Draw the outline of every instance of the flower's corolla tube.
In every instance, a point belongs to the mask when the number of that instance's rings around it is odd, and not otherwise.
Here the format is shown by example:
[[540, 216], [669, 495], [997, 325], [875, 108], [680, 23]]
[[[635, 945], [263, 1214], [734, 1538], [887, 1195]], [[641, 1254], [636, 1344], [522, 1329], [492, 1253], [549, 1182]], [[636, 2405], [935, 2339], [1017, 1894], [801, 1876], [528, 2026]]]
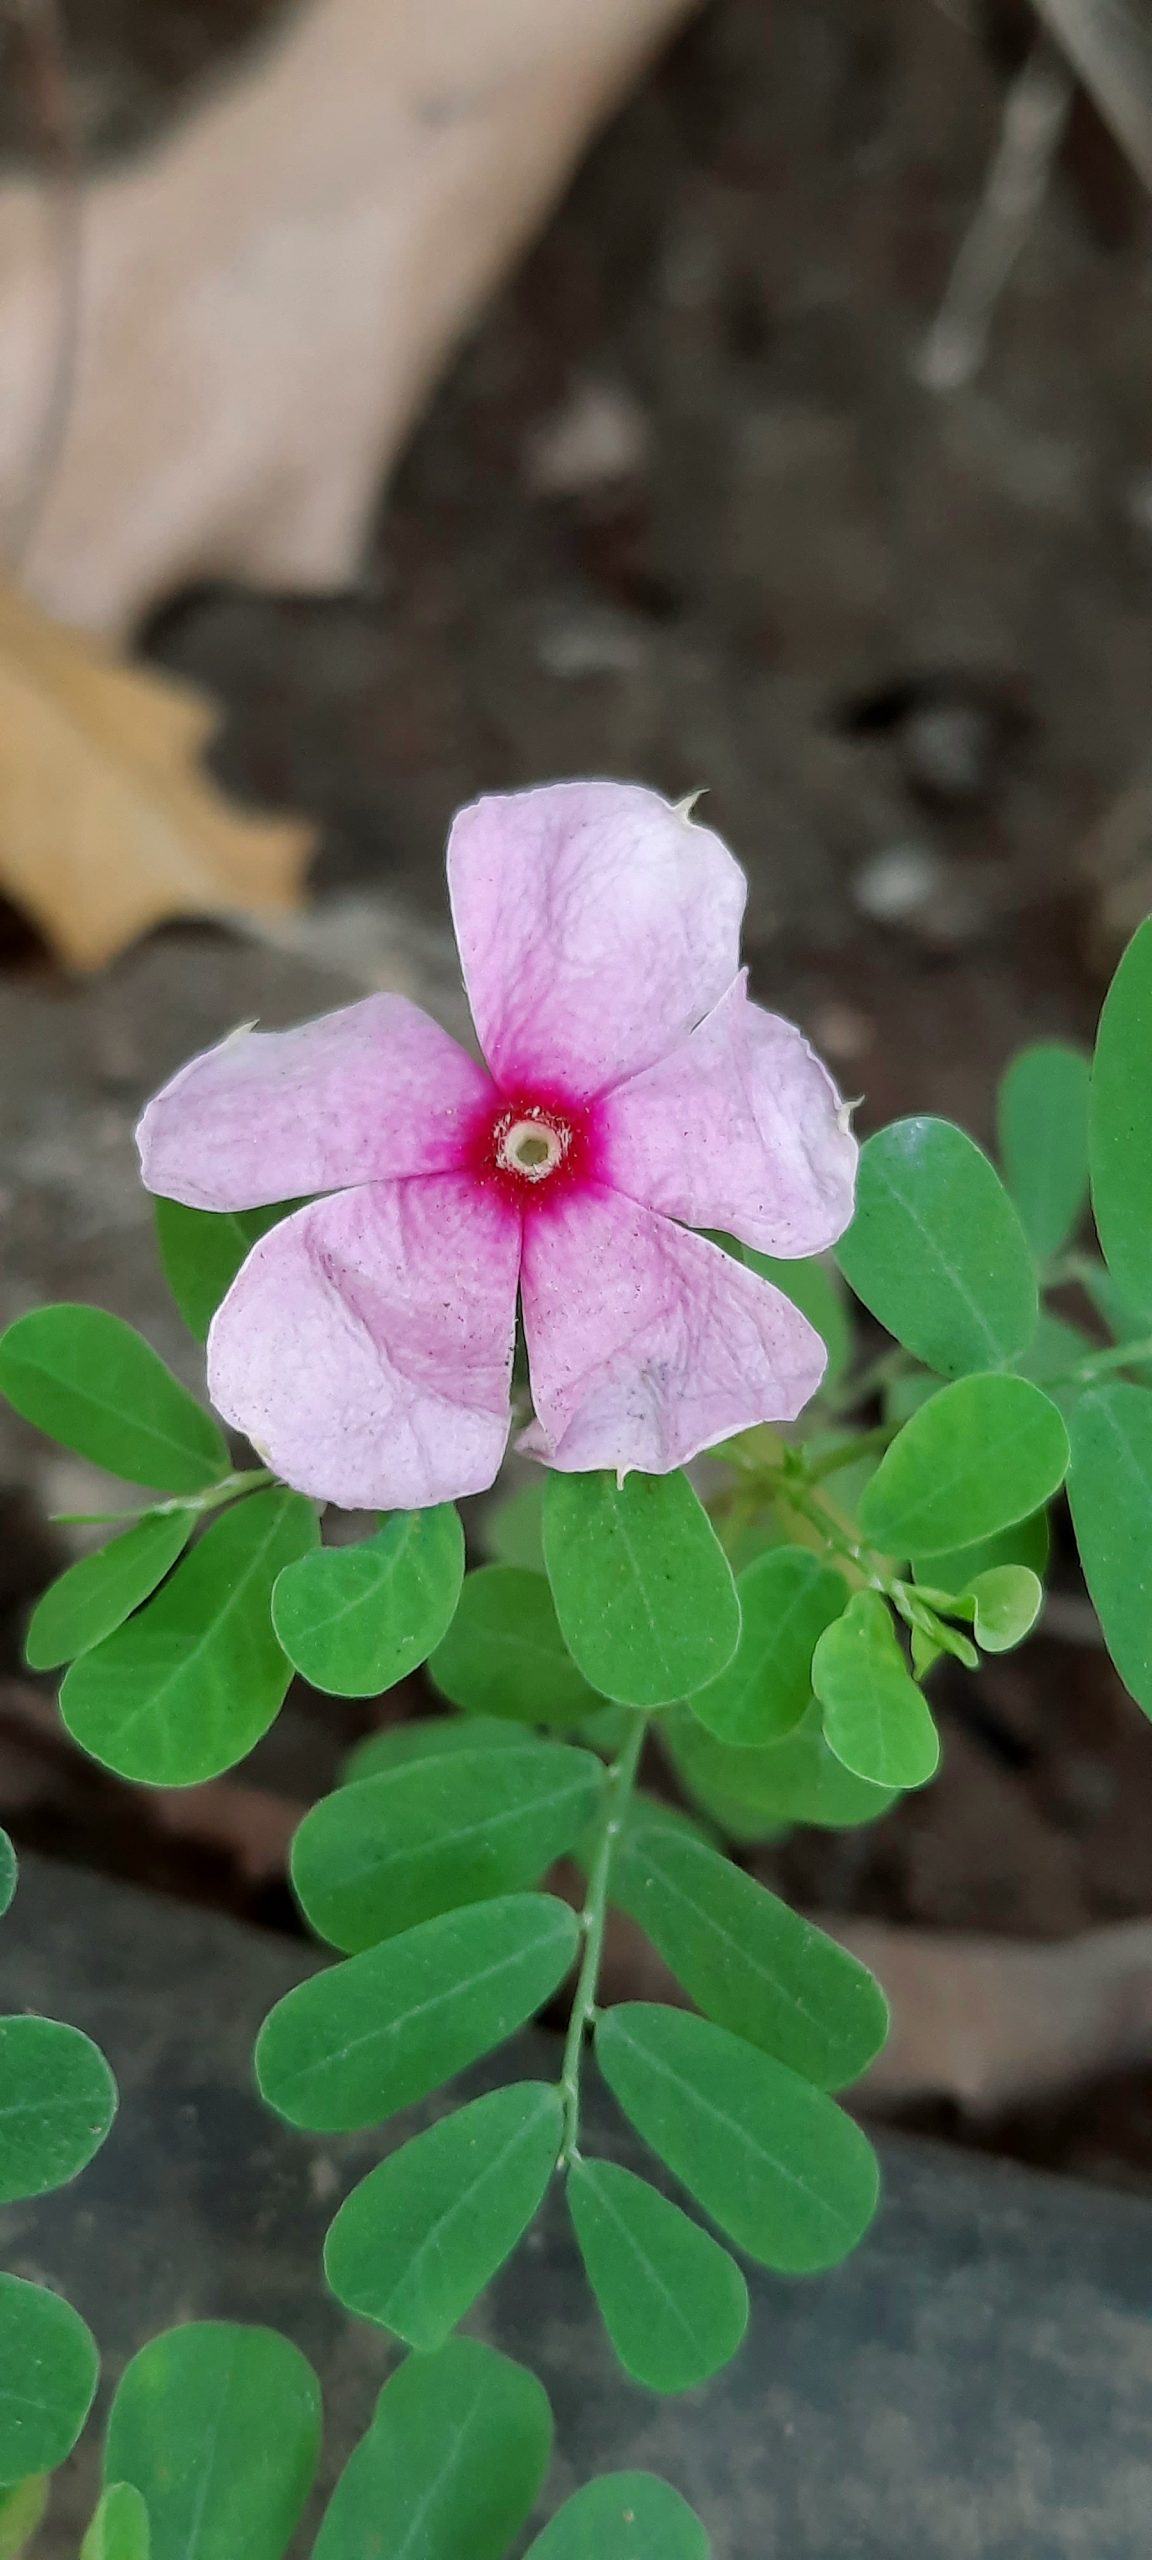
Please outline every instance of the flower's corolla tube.
[[206, 1211], [238, 1210], [319, 1193], [257, 1242], [215, 1316], [208, 1343], [209, 1387], [217, 1407], [289, 1485], [347, 1508], [421, 1508], [491, 1484], [506, 1446], [517, 1297], [522, 1307], [535, 1417], [521, 1444], [552, 1468], [668, 1471], [736, 1429], [796, 1416], [818, 1387], [826, 1355], [817, 1333], [784, 1296], [693, 1228], [718, 1229], [777, 1257], [812, 1255], [836, 1241], [851, 1217], [857, 1151], [831, 1080], [797, 1029], [749, 1002], [738, 953], [746, 882], [720, 838], [645, 788], [588, 781], [481, 799], [456, 817], [447, 854], [453, 913], [483, 1067], [406, 998], [378, 994], [293, 1032], [240, 1032], [184, 1068], [146, 1109], [138, 1135], [149, 1189]]

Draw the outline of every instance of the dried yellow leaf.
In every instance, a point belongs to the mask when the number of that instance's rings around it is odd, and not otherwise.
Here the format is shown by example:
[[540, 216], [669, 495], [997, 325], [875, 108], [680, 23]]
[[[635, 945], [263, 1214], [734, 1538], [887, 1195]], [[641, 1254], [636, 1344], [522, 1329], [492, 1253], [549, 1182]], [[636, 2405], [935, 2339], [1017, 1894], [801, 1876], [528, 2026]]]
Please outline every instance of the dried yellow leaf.
[[157, 922], [181, 915], [215, 916], [297, 908], [315, 830], [302, 822], [258, 820], [238, 815], [194, 761], [216, 722], [212, 706], [194, 688], [123, 662], [99, 642], [51, 622], [16, 589], [0, 586], [0, 890], [34, 920], [66, 963], [77, 971], [97, 969]]

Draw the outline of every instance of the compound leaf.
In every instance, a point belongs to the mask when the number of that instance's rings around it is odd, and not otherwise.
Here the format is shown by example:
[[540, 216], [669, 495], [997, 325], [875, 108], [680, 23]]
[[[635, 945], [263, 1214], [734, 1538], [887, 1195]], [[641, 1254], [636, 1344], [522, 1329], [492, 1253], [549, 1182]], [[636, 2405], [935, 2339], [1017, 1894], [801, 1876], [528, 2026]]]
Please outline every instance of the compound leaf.
[[315, 1506], [296, 1494], [273, 1488], [251, 1496], [213, 1521], [158, 1594], [121, 1628], [79, 1658], [65, 1677], [60, 1696], [61, 1714], [71, 1734], [91, 1756], [126, 1777], [155, 1785], [182, 1786], [206, 1781], [242, 1759], [276, 1717], [292, 1673], [272, 1628], [271, 1591], [280, 1571], [317, 1541]]
[[540, 2083], [517, 2083], [492, 2091], [445, 2117], [395, 2151], [349, 2194], [328, 2232], [325, 2268], [332, 2291], [348, 2309], [389, 2329], [423, 2353], [438, 2348], [518, 2243], [539, 2208], [558, 2156], [564, 2123], [557, 2089]]
[[660, 1478], [631, 1472], [620, 1485], [610, 1473], [550, 1474], [545, 1499], [544, 1540], [548, 1571], [561, 1630], [578, 1667], [596, 1690], [618, 1703], [653, 1708], [690, 1695], [725, 1669], [735, 1653], [740, 1631], [740, 1607], [731, 1571], [702, 1504], [681, 1470]]
[[444, 1914], [295, 1986], [271, 2011], [255, 2047], [258, 2083], [269, 2103], [294, 2124], [320, 2131], [349, 2131], [372, 2125], [426, 2095], [512, 2035], [557, 1989], [578, 1950], [578, 1923], [568, 1906], [549, 1896], [520, 1893]]
[[314, 2547], [313, 2560], [501, 2560], [532, 2509], [548, 2468], [553, 2427], [547, 2397], [535, 2376], [476, 2339], [453, 2339], [433, 2354], [409, 2357], [384, 2385], [370, 2429], [352, 2454], [334, 2491]]
[[899, 1121], [867, 1140], [861, 1152], [855, 1218], [838, 1249], [839, 1263], [852, 1288], [891, 1333], [929, 1367], [949, 1377], [998, 1366], [1022, 1352], [1036, 1327], [1038, 1304], [1035, 1268], [1019, 1217], [988, 1158], [965, 1133], [944, 1120], [924, 1117]]
[[706, 2381], [735, 2355], [747, 2326], [749, 2304], [744, 2277], [728, 2253], [669, 2199], [632, 2172], [609, 2162], [578, 2160], [568, 2175], [568, 2203], [585, 2270], [618, 2358], [632, 2378], [651, 2390], [672, 2394]]

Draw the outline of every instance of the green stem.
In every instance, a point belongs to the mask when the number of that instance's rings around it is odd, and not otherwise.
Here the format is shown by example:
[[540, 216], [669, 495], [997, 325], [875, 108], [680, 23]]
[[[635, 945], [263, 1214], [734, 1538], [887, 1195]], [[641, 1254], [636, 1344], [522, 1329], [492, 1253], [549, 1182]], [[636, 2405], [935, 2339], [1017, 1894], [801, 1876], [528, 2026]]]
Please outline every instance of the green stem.
[[900, 1345], [893, 1345], [832, 1390], [822, 1389], [824, 1405], [834, 1418], [844, 1413], [848, 1413], [905, 1374], [910, 1374], [916, 1365]]
[[1152, 1336], [1145, 1336], [1105, 1348], [1087, 1357], [1062, 1378], [1045, 1380], [1045, 1385], [1091, 1383], [1097, 1376], [1152, 1360]]
[[209, 1512], [258, 1487], [271, 1483], [275, 1480], [270, 1469], [259, 1467], [254, 1469], [234, 1471], [201, 1493], [185, 1497], [175, 1497], [150, 1507], [152, 1515], [166, 1516], [175, 1512], [188, 1511], [198, 1515]]
[[815, 1485], [876, 1452], [884, 1452], [895, 1436], [896, 1425], [882, 1424], [860, 1433], [839, 1444], [820, 1458], [805, 1460], [805, 1473], [808, 1484]]
[[270, 1469], [260, 1468], [234, 1471], [200, 1493], [187, 1496], [175, 1496], [153, 1504], [91, 1514], [60, 1513], [50, 1515], [53, 1522], [62, 1525], [111, 1525], [121, 1521], [135, 1524], [147, 1519], [188, 1512], [198, 1516], [205, 1514], [256, 1488], [276, 1481]]
[[590, 1864], [587, 1895], [581, 1916], [584, 1944], [565, 2044], [559, 2086], [563, 2109], [564, 2126], [559, 2165], [565, 2169], [579, 2157], [580, 2081], [585, 2035], [596, 2017], [596, 1999], [608, 1908], [608, 1895], [613, 1855], [623, 1826], [649, 1719], [643, 1711], [637, 1711], [619, 1755], [609, 1766], [601, 1814]]

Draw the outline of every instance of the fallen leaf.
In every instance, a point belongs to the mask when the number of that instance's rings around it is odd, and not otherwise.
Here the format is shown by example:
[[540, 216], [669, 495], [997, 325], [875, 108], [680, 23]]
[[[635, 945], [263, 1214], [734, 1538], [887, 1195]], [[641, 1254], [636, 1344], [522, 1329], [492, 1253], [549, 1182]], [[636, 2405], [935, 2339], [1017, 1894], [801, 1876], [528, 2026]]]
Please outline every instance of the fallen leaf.
[[315, 831], [303, 823], [254, 819], [237, 814], [194, 762], [216, 721], [212, 706], [190, 686], [118, 661], [111, 651], [51, 622], [13, 588], [0, 587], [0, 889], [36, 922], [69, 967], [96, 969], [154, 924], [177, 915], [219, 916], [296, 908]]
[[927, 2098], [949, 2098], [973, 2120], [987, 2119], [1011, 2107], [1038, 2102], [1125, 2069], [1146, 2069], [1152, 2059], [1152, 1921], [1138, 1920], [1092, 1929], [1052, 1943], [1037, 1944], [820, 1915], [820, 1923], [876, 1974], [891, 2004], [892, 2028], [887, 2044], [853, 2095], [863, 2110], [882, 2111]]
[[[95, 179], [83, 193], [81, 249], [82, 310], [65, 433], [21, 572], [47, 609], [90, 628], [121, 629], [178, 583], [227, 576], [302, 590], [345, 585], [355, 571], [381, 480], [444, 357], [563, 186], [585, 141], [690, 0], [424, 0], [414, 8], [373, 0], [312, 0], [241, 72], [129, 167]], [[40, 189], [26, 181], [0, 189], [0, 521], [17, 522], [42, 420], [44, 383], [58, 338], [59, 286]]]

